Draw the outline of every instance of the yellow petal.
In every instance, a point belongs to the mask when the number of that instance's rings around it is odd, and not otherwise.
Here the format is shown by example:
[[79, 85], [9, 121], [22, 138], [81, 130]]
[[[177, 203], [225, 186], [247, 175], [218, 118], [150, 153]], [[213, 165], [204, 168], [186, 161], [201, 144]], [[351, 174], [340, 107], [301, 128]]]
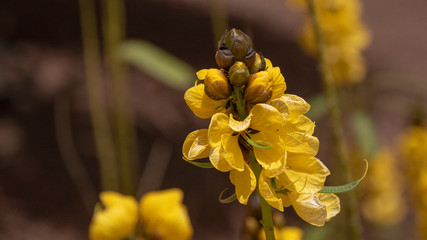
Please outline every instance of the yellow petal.
[[259, 131], [275, 131], [282, 127], [283, 123], [281, 115], [279, 111], [275, 108], [270, 105], [266, 104], [257, 104], [251, 109], [250, 113], [251, 119], [250, 128]]
[[186, 138], [183, 145], [182, 150], [183, 156], [189, 160], [191, 160], [203, 158], [207, 158], [209, 155], [210, 149], [208, 141], [208, 129], [200, 129], [202, 130], [197, 130], [190, 133]]
[[323, 226], [327, 218], [327, 213], [326, 206], [313, 194], [297, 194], [292, 192], [288, 196], [291, 201], [292, 205], [296, 212], [301, 218], [307, 222], [316, 226]]
[[203, 69], [199, 70], [196, 74], [198, 79], [200, 80], [204, 80], [206, 76], [208, 71], [210, 70], [208, 69]]
[[230, 173], [230, 180], [235, 186], [236, 196], [239, 202], [242, 204], [246, 205], [249, 198], [253, 191], [255, 190], [256, 186], [256, 182], [257, 182], [254, 174], [248, 165], [248, 164], [245, 163], [243, 171], [231, 170]]
[[223, 146], [219, 146], [211, 149], [209, 159], [213, 166], [218, 170], [223, 172], [227, 172], [234, 168], [225, 160], [224, 155], [224, 151], [222, 147]]
[[334, 194], [328, 193], [318, 193], [320, 194], [316, 194], [320, 201], [326, 206], [327, 214], [326, 221], [328, 221], [333, 217], [337, 215], [340, 211], [340, 201], [338, 197]]
[[185, 92], [184, 98], [187, 104], [194, 114], [200, 118], [205, 119], [212, 117], [215, 113], [220, 112], [225, 112], [224, 106], [226, 105], [227, 99], [221, 100], [214, 100], [208, 97], [205, 93], [204, 88], [204, 84], [201, 84], [194, 86], [189, 89]]
[[222, 145], [224, 150], [223, 154], [224, 158], [230, 165], [230, 166], [239, 171], [243, 171], [244, 169], [244, 165], [245, 163], [243, 155], [238, 142], [239, 135], [234, 136], [229, 134], [225, 134], [221, 136], [222, 138]]
[[302, 98], [298, 96], [290, 94], [285, 94], [281, 96], [281, 98], [284, 102], [285, 101], [289, 108], [290, 114], [293, 115], [298, 115], [305, 114], [310, 109], [310, 105]]
[[272, 100], [278, 98], [282, 96], [286, 90], [287, 87], [286, 86], [285, 79], [281, 73], [279, 67], [273, 67], [271, 68], [267, 68], [266, 70], [268, 73], [272, 78], [272, 89], [273, 93], [271, 99]]
[[232, 115], [230, 113], [229, 121], [229, 125], [232, 130], [236, 132], [242, 132], [249, 128], [251, 121], [252, 116], [250, 116], [246, 117], [243, 121], [238, 121], [233, 119]]
[[180, 189], [170, 189], [168, 190], [151, 192], [146, 194], [141, 198], [140, 207], [141, 220], [145, 231], [151, 236], [160, 236], [165, 240], [184, 240], [191, 239], [193, 231], [186, 207], [182, 204], [183, 194]]
[[289, 134], [288, 134], [284, 137], [284, 141], [286, 146], [286, 151], [294, 153], [299, 153], [306, 154], [311, 156], [315, 156], [317, 154], [319, 147], [319, 142], [318, 138], [304, 133], [298, 132], [294, 132]]
[[301, 132], [305, 134], [312, 135], [314, 131], [315, 125], [309, 118], [304, 115], [290, 115], [290, 116], [284, 126], [280, 131], [283, 132], [280, 134], [285, 134], [293, 132]]
[[259, 164], [265, 169], [265, 173], [268, 177], [272, 177], [276, 176], [282, 172], [283, 172], [286, 162], [286, 155], [285, 146], [283, 141], [276, 132], [259, 132], [254, 134], [250, 134], [250, 137], [256, 142], [263, 145], [271, 145], [272, 147], [268, 149], [262, 149], [254, 147], [254, 154]]
[[287, 122], [289, 117], [289, 109], [286, 103], [282, 100], [279, 98], [275, 98], [277, 99], [272, 100], [270, 104], [272, 106], [276, 108], [280, 113], [282, 117], [282, 121], [285, 122]]
[[208, 133], [209, 144], [213, 147], [219, 147], [221, 144], [222, 135], [230, 134], [228, 135], [230, 135], [234, 133], [234, 131], [230, 128], [229, 123], [229, 119], [227, 115], [222, 113], [218, 113], [214, 115], [213, 115], [209, 126]]
[[273, 67], [271, 62], [272, 61], [267, 58], [264, 58], [264, 59], [266, 62], [266, 69], [271, 68]]
[[264, 169], [260, 174], [259, 183], [259, 191], [262, 196], [267, 202], [269, 205], [283, 212], [283, 207], [282, 200], [277, 196], [275, 192], [272, 188], [270, 180], [264, 173]]
[[322, 162], [316, 158], [311, 156], [300, 154], [293, 154], [289, 153], [287, 157], [287, 161], [286, 166], [284, 173], [279, 175], [276, 181], [279, 187], [285, 187], [290, 190], [301, 193], [317, 193], [324, 185], [326, 178], [330, 173], [326, 166]]
[[89, 227], [89, 240], [116, 240], [125, 238], [131, 234], [134, 230], [138, 220], [137, 202], [133, 197], [124, 195], [114, 192], [102, 192], [100, 195], [101, 202], [106, 208], [95, 213]]

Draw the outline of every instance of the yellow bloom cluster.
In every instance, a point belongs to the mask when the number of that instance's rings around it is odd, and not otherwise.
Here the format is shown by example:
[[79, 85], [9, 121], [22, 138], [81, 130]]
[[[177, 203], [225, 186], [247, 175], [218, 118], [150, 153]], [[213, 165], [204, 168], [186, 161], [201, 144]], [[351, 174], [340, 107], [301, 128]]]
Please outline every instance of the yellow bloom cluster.
[[[300, 217], [309, 223], [320, 226], [340, 211], [339, 200], [335, 195], [318, 193], [322, 188], [329, 171], [323, 163], [315, 157], [318, 151], [318, 139], [312, 136], [315, 124], [304, 115], [311, 107], [305, 100], [295, 95], [285, 94], [286, 87], [285, 80], [278, 67], [274, 67], [268, 59], [264, 59], [261, 54], [254, 53], [250, 39], [241, 31], [233, 29], [224, 35], [219, 44], [217, 55], [217, 62], [221, 69], [202, 69], [196, 74], [201, 83], [187, 90], [184, 97], [188, 105], [195, 115], [201, 118], [211, 118], [209, 128], [194, 131], [187, 136], [182, 149], [184, 157], [188, 160], [208, 158], [214, 167], [220, 171], [230, 173], [230, 180], [235, 186], [236, 197], [241, 204], [246, 204], [250, 196], [256, 188], [267, 202], [273, 207], [281, 211], [292, 205]], [[239, 51], [247, 54], [238, 58]], [[255, 56], [253, 60], [247, 60], [251, 56]], [[245, 63], [245, 68], [239, 62]], [[242, 50], [241, 46], [247, 44]], [[260, 169], [257, 173], [256, 168]]]
[[427, 194], [426, 196], [427, 188], [427, 163], [426, 159], [427, 153], [427, 128], [420, 126], [415, 126], [406, 130], [402, 135], [400, 143], [402, 154], [406, 162], [408, 176], [411, 187], [411, 193], [417, 209], [416, 213], [418, 220], [418, 227], [420, 231], [421, 238], [423, 239], [427, 238]]
[[403, 197], [404, 192], [403, 185], [403, 179], [401, 173], [397, 168], [391, 151], [388, 147], [384, 147], [378, 151], [370, 162], [370, 174], [366, 176], [365, 184], [363, 184], [364, 200], [362, 201], [361, 208], [363, 216], [371, 222], [377, 225], [388, 226], [398, 224], [404, 219], [406, 212], [405, 201]]
[[[142, 197], [139, 206], [135, 198], [131, 196], [127, 196], [114, 192], [101, 192], [100, 199], [104, 209], [95, 211], [94, 215], [89, 227], [89, 240], [120, 240], [128, 237], [132, 235], [148, 239], [177, 240], [186, 240], [191, 239], [193, 232], [191, 224], [186, 207], [182, 204], [183, 194], [180, 189], [170, 189], [168, 190], [152, 192], [148, 193]], [[143, 232], [139, 233], [136, 229], [139, 228], [138, 224], [139, 220], [142, 226]]]
[[[361, 3], [357, 0], [315, 0], [315, 6], [318, 13], [318, 17], [321, 28], [325, 46], [325, 51], [326, 59], [332, 73], [334, 81], [338, 85], [352, 84], [361, 81], [365, 77], [366, 69], [364, 59], [361, 53], [367, 46], [370, 40], [370, 35], [361, 20]], [[314, 31], [311, 21], [307, 17], [302, 31], [300, 43], [304, 51], [313, 56], [317, 55], [317, 50]], [[292, 5], [305, 9], [305, 1], [297, 0], [290, 0]]]

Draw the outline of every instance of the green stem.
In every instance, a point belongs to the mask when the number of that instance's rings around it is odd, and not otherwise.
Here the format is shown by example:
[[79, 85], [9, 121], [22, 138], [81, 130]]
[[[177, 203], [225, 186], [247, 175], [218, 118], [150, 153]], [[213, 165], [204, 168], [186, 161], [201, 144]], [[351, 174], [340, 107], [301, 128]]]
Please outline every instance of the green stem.
[[234, 86], [234, 89], [233, 98], [236, 105], [236, 106], [240, 120], [241, 121], [243, 121], [247, 116], [245, 108], [245, 102], [242, 95], [242, 91], [241, 87], [238, 87]]
[[117, 171], [117, 166], [112, 134], [106, 109], [105, 98], [103, 91], [104, 87], [102, 81], [99, 45], [97, 33], [97, 26], [95, 5], [93, 0], [79, 0], [79, 5], [82, 34], [84, 56], [85, 72], [90, 110], [91, 118], [93, 127], [96, 149], [99, 162], [102, 190], [119, 190], [119, 181]]
[[[333, 141], [336, 148], [336, 157], [340, 166], [341, 180], [348, 182], [352, 181], [351, 175], [349, 169], [349, 161], [347, 151], [344, 142], [343, 127], [341, 121], [341, 113], [338, 104], [337, 90], [333, 80], [332, 74], [327, 63], [324, 42], [320, 25], [318, 20], [317, 11], [315, 7], [314, 0], [307, 0], [309, 14], [311, 18], [314, 30], [315, 38], [318, 51], [319, 70], [323, 84], [323, 86], [326, 97], [328, 108], [332, 123], [332, 128]], [[356, 197], [354, 192], [349, 192], [349, 201], [344, 205], [346, 213], [350, 219], [348, 229], [349, 239], [355, 240], [362, 239], [361, 232], [361, 226], [359, 221], [359, 217], [356, 210], [357, 206]]]
[[275, 240], [274, 228], [271, 209], [270, 205], [269, 205], [261, 195], [258, 189], [258, 179], [259, 179], [262, 168], [258, 163], [254, 155], [253, 151], [251, 151], [250, 156], [250, 166], [251, 168], [254, 173], [257, 180], [257, 188], [258, 196], [260, 200], [262, 213], [262, 223], [266, 238], [266, 240]]
[[122, 192], [126, 194], [135, 194], [135, 188], [134, 186], [135, 178], [134, 166], [136, 161], [136, 143], [134, 132], [134, 128], [131, 111], [127, 97], [129, 95], [126, 82], [125, 72], [125, 68], [118, 51], [119, 47], [125, 36], [125, 11], [124, 2], [120, 0], [104, 0], [102, 5], [103, 21], [103, 37], [105, 45], [104, 49], [106, 62], [112, 84], [113, 98], [117, 139], [117, 152]]

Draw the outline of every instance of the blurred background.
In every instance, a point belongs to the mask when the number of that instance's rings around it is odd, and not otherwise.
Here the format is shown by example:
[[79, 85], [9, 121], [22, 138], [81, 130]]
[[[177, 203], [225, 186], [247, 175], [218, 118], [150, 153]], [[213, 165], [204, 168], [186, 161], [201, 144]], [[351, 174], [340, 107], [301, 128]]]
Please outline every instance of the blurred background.
[[[311, 103], [313, 110], [308, 114], [316, 123], [315, 135], [321, 140], [319, 157], [334, 175], [334, 160], [331, 153], [330, 125], [321, 94], [322, 89], [315, 60], [303, 52], [299, 44], [299, 37], [305, 17], [303, 12], [293, 11], [286, 1], [226, 0], [125, 0], [125, 39], [143, 40], [146, 45], [128, 45], [123, 49], [126, 66], [122, 75], [127, 87], [122, 105], [116, 105], [113, 94], [117, 86], [108, 81], [111, 71], [106, 60], [101, 67], [102, 84], [95, 89], [105, 94], [107, 116], [113, 118], [118, 106], [130, 124], [128, 135], [132, 142], [135, 186], [137, 197], [148, 191], [177, 187], [185, 192], [184, 202], [188, 208], [194, 229], [194, 239], [240, 239], [244, 231], [247, 208], [235, 202], [228, 204], [219, 204], [218, 197], [222, 190], [232, 186], [226, 174], [210, 169], [201, 169], [182, 161], [181, 146], [187, 134], [195, 130], [208, 127], [209, 121], [198, 119], [185, 104], [183, 93], [196, 79], [195, 73], [198, 69], [215, 67], [216, 42], [227, 26], [241, 29], [251, 36], [256, 50], [280, 67], [288, 85], [287, 93], [299, 95]], [[86, 82], [79, 1], [46, 1], [15, 0], [0, 2], [0, 239], [86, 239], [88, 227], [101, 185], [88, 96], [89, 88]], [[401, 135], [411, 125], [422, 122], [427, 112], [427, 14], [427, 1], [411, 0], [403, 2], [398, 0], [378, 1], [363, 1], [362, 19], [371, 35], [369, 47], [363, 52], [367, 67], [367, 74], [362, 82], [342, 89], [341, 100], [348, 142], [353, 145], [355, 179], [363, 173], [362, 159], [374, 160], [381, 149], [388, 148], [398, 176], [386, 177], [380, 174], [357, 189], [365, 239], [420, 239], [417, 228], [420, 219], [411, 189], [413, 185], [405, 176], [406, 165], [399, 151]], [[397, 193], [402, 199], [399, 206], [384, 218], [369, 215], [374, 211], [364, 210], [364, 202], [376, 195], [370, 186], [388, 181], [400, 180], [389, 187], [386, 191]], [[324, 228], [312, 227], [297, 217], [292, 208], [285, 208], [286, 224], [304, 228], [306, 239], [321, 239], [328, 234], [325, 229], [333, 229], [339, 218], [333, 220]], [[155, 64], [175, 63], [182, 72], [175, 83], [170, 77], [150, 71], [150, 56]], [[93, 15], [98, 21], [97, 30], [103, 29], [99, 15]], [[96, 13], [100, 12], [100, 2], [96, 2]], [[108, 44], [98, 37], [103, 47], [107, 48]], [[128, 52], [141, 52], [141, 56], [134, 56]], [[154, 55], [143, 55], [154, 48]], [[100, 54], [108, 61], [108, 52]], [[347, 199], [343, 193], [341, 201]]]

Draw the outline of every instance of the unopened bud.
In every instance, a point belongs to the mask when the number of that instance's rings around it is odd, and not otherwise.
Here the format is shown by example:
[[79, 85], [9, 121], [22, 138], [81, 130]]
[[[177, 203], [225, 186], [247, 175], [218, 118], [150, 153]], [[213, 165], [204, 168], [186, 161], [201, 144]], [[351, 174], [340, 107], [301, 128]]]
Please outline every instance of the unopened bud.
[[249, 80], [249, 75], [250, 77], [249, 71], [245, 64], [242, 62], [238, 61], [233, 64], [229, 70], [228, 74], [229, 76], [230, 83], [235, 86], [242, 86], [246, 84]]
[[244, 97], [246, 102], [253, 103], [253, 104], [266, 102], [271, 98], [272, 94], [271, 76], [266, 72], [262, 71], [251, 75], [247, 84], [245, 88]]
[[251, 47], [249, 47], [246, 55], [243, 60], [243, 61], [246, 65], [249, 68], [247, 69], [251, 69], [256, 59], [257, 52], [256, 54], [255, 50]]
[[218, 66], [223, 69], [228, 70], [230, 67], [235, 61], [234, 55], [231, 52], [224, 44], [223, 46], [218, 49], [215, 55], [215, 59]]
[[256, 57], [255, 61], [253, 65], [250, 69], [250, 74], [255, 73], [260, 71], [264, 71], [266, 67], [266, 62], [262, 54], [260, 54], [256, 53]]
[[244, 59], [248, 52], [248, 48], [253, 46], [252, 45], [252, 40], [243, 32], [234, 28], [228, 31], [223, 35], [218, 43], [218, 48], [219, 50], [221, 46], [225, 45], [231, 51], [234, 56], [236, 60], [240, 60], [240, 61]]
[[204, 81], [205, 88], [204, 88], [206, 95], [212, 99], [216, 100], [225, 99], [231, 96], [232, 90], [227, 78], [223, 72], [221, 70], [217, 69], [209, 69], [205, 78]]

